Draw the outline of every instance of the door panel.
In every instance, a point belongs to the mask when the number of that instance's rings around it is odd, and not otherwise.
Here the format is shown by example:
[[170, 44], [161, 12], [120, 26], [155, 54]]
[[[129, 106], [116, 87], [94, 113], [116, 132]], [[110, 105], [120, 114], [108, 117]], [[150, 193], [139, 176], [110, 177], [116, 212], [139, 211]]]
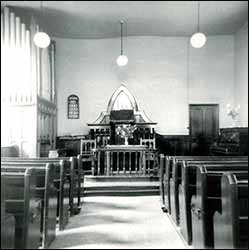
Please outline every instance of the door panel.
[[211, 138], [215, 136], [215, 113], [213, 107], [208, 107], [203, 109], [203, 120], [204, 132], [203, 132], [207, 137], [209, 139], [213, 139]]
[[197, 136], [203, 132], [203, 123], [202, 119], [203, 115], [203, 111], [202, 109], [198, 107], [194, 107], [194, 108], [190, 110], [191, 126], [191, 133], [192, 137], [196, 137]]

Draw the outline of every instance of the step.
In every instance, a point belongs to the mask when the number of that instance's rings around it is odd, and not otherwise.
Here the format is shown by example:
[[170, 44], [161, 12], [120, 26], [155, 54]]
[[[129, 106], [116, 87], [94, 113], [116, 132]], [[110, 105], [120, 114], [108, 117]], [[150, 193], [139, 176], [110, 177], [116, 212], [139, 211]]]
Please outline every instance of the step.
[[141, 190], [137, 189], [139, 190], [107, 190], [89, 191], [85, 191], [84, 193], [84, 197], [95, 196], [142, 196], [159, 195], [159, 190]]
[[119, 181], [100, 181], [96, 182], [86, 181], [84, 183], [84, 187], [99, 186], [99, 187], [110, 186], [159, 186], [159, 181], [125, 181], [117, 182]]
[[88, 182], [125, 182], [137, 182], [142, 181], [142, 182], [146, 181], [150, 182], [151, 181], [158, 181], [159, 179], [159, 177], [149, 176], [144, 176], [128, 175], [104, 176], [92, 176], [88, 175], [90, 176], [85, 176], [85, 181]]
[[159, 185], [155, 186], [157, 185], [151, 186], [153, 185], [132, 185], [126, 186], [120, 185], [112, 186], [106, 185], [108, 186], [86, 186], [84, 189], [84, 191], [89, 191], [106, 190], [137, 190], [135, 189], [144, 190], [159, 190]]

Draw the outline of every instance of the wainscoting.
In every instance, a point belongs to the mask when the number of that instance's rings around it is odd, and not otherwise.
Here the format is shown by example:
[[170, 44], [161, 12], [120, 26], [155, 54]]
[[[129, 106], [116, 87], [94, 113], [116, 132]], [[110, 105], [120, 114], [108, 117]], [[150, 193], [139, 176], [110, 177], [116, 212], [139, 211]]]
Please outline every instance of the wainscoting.
[[162, 153], [166, 155], [190, 155], [190, 136], [188, 135], [166, 135], [156, 134], [156, 148], [158, 149], [159, 153]]

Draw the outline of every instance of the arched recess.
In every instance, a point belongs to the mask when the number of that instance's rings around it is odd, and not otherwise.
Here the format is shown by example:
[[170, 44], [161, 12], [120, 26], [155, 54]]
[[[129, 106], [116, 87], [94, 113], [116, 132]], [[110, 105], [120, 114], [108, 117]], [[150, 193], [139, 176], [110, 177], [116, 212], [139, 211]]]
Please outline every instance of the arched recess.
[[157, 123], [151, 121], [147, 116], [144, 111], [140, 110], [139, 110], [137, 102], [133, 95], [132, 95], [126, 87], [122, 84], [112, 95], [109, 101], [106, 112], [101, 112], [98, 118], [92, 123], [88, 123], [88, 126], [94, 126], [96, 129], [96, 126], [100, 126], [106, 125], [104, 126], [109, 126], [110, 122], [110, 117], [111, 111], [124, 110], [133, 110], [134, 114], [134, 119], [135, 123], [140, 124], [152, 126], [156, 125]]
[[133, 112], [138, 111], [138, 107], [136, 99], [134, 97], [124, 85], [121, 85], [113, 94], [110, 99], [108, 104], [107, 111], [108, 113], [113, 110], [117, 110], [130, 109], [134, 110], [135, 111]]

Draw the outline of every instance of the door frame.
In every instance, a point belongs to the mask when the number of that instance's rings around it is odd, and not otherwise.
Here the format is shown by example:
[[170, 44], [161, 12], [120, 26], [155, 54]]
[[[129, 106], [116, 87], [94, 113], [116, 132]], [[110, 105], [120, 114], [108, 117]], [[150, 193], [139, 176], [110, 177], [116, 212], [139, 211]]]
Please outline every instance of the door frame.
[[219, 111], [220, 109], [219, 104], [216, 103], [212, 104], [199, 103], [197, 104], [189, 104], [189, 113], [188, 111], [189, 115], [189, 135], [192, 139], [191, 130], [191, 119], [190, 110], [191, 106], [210, 106], [217, 107], [217, 112], [218, 114], [217, 113], [218, 118], [217, 123], [218, 121], [218, 128], [220, 128], [219, 122], [220, 124], [219, 119], [220, 118]]
[[217, 117], [218, 117], [217, 122], [218, 130], [217, 139], [219, 135], [220, 124], [219, 119], [220, 121], [220, 105], [216, 103], [209, 104], [208, 102], [208, 104], [202, 103], [198, 103], [196, 104], [189, 104], [189, 133], [189, 148], [191, 153], [192, 151], [191, 146], [193, 141], [191, 140], [193, 140], [191, 130], [192, 132], [191, 125], [192, 125], [191, 122], [191, 115], [190, 113], [191, 107], [198, 106], [209, 106], [216, 107]]

